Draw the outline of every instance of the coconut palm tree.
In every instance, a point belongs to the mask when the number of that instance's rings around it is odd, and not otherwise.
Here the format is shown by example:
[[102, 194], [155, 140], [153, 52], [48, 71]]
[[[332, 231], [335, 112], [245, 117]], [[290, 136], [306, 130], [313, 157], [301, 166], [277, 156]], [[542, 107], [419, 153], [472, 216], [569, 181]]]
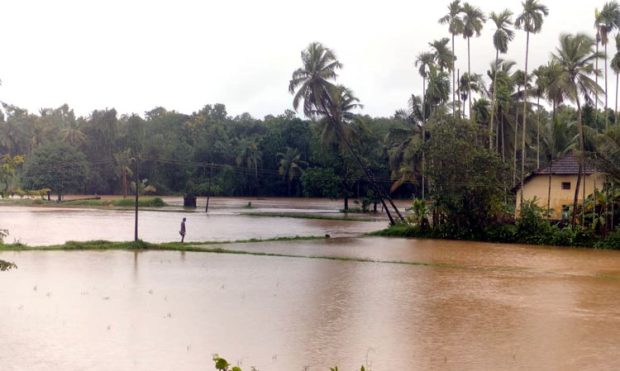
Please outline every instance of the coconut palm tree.
[[131, 151], [129, 148], [125, 150], [114, 154], [113, 156], [115, 161], [117, 176], [120, 177], [123, 194], [123, 198], [126, 198], [128, 193], [128, 177], [132, 177], [133, 173], [131, 166], [133, 162], [133, 159], [131, 155]]
[[[415, 64], [419, 69], [419, 73], [423, 79], [423, 99], [426, 99], [426, 78], [428, 77], [430, 68], [432, 67], [435, 60], [438, 60], [444, 62], [448, 62], [448, 66], [453, 67], [453, 57], [450, 51], [445, 46], [449, 40], [447, 38], [431, 43], [431, 46], [435, 48], [435, 53], [421, 53], [416, 60]], [[422, 198], [425, 199], [425, 179], [424, 170], [425, 164], [424, 153], [422, 153]], [[424, 141], [425, 135], [425, 116], [422, 121], [422, 132], [421, 134]], [[426, 112], [426, 102], [422, 101], [422, 113]], [[415, 106], [415, 98], [412, 96], [413, 101], [410, 103]]]
[[609, 115], [607, 114], [608, 104], [608, 77], [607, 54], [607, 47], [609, 40], [609, 35], [612, 31], [620, 26], [620, 5], [615, 0], [605, 3], [601, 11], [597, 12], [595, 21], [597, 26], [601, 44], [604, 46], [605, 79], [605, 128], [608, 128], [608, 119]]
[[541, 116], [541, 109], [540, 100], [544, 95], [547, 88], [547, 74], [546, 70], [547, 66], [540, 66], [531, 73], [536, 78], [534, 90], [534, 94], [537, 100], [537, 125], [536, 146], [537, 150], [536, 167], [540, 169], [540, 148]]
[[[495, 65], [499, 65], [499, 53], [506, 54], [508, 49], [508, 43], [514, 39], [514, 32], [511, 28], [513, 23], [511, 18], [513, 13], [507, 9], [498, 14], [494, 12], [490, 13], [490, 18], [496, 26], [496, 30], [493, 35], [493, 44], [496, 50]], [[496, 68], [492, 77], [493, 81], [491, 109], [491, 115], [489, 129], [489, 149], [492, 149], [495, 111], [496, 93], [496, 78], [495, 73], [497, 72], [497, 68]]]
[[[474, 36], [480, 36], [483, 25], [486, 20], [484, 13], [478, 8], [473, 6], [465, 2], [462, 8], [463, 18], [463, 35], [466, 40], [467, 38], [468, 58], [468, 75], [472, 77], [471, 68], [471, 62], [470, 39]], [[469, 114], [471, 120], [471, 90], [468, 91]]]
[[237, 166], [242, 166], [246, 168], [253, 173], [254, 177], [254, 190], [256, 194], [258, 191], [258, 168], [261, 162], [262, 157], [262, 153], [259, 148], [256, 138], [243, 138], [239, 143], [239, 151], [235, 159]]
[[79, 147], [87, 143], [88, 137], [82, 132], [79, 121], [73, 120], [60, 130], [60, 136], [62, 141], [75, 147]]
[[614, 122], [617, 123], [618, 121], [618, 88], [620, 84], [620, 34], [617, 34], [615, 38], [616, 48], [616, 52], [610, 63], [611, 70], [616, 74], [616, 92], [615, 101], [614, 118], [615, 118]]
[[289, 93], [294, 94], [293, 105], [296, 111], [303, 100], [303, 112], [307, 117], [314, 118], [326, 113], [327, 107], [329, 103], [330, 90], [334, 88], [332, 80], [336, 79], [338, 69], [342, 68], [342, 64], [337, 60], [335, 54], [328, 48], [317, 42], [313, 42], [306, 49], [301, 52], [301, 58], [304, 66], [294, 71], [289, 84]]
[[573, 205], [572, 225], [574, 226], [576, 222], [577, 203], [578, 199], [580, 184], [582, 178], [585, 158], [584, 133], [582, 114], [581, 97], [582, 95], [587, 103], [593, 98], [597, 100], [602, 91], [601, 87], [596, 84], [592, 77], [601, 72], [594, 68], [595, 59], [604, 57], [599, 53], [594, 52], [595, 40], [584, 34], [564, 34], [560, 36], [560, 45], [552, 55], [552, 58], [558, 63], [562, 70], [562, 78], [564, 81], [564, 91], [566, 98], [575, 103], [577, 107], [579, 136], [579, 170]]
[[[526, 44], [524, 85], [525, 83], [527, 86], [528, 72], [529, 42], [530, 37], [530, 33], [536, 33], [540, 32], [543, 23], [544, 17], [548, 15], [548, 8], [542, 4], [537, 0], [526, 0], [522, 3], [523, 11], [515, 20], [515, 26], [519, 29], [523, 29], [526, 33]], [[521, 202], [523, 202], [523, 183], [525, 176], [525, 158], [526, 154], [525, 147], [525, 140], [527, 113], [527, 89], [524, 90], [523, 109], [522, 138], [521, 169], [521, 186], [520, 188]]]
[[[289, 83], [289, 93], [294, 94], [293, 105], [296, 111], [303, 100], [304, 114], [309, 118], [325, 118], [333, 125], [339, 125], [337, 117], [333, 116], [335, 108], [330, 106], [334, 104], [331, 99], [338, 96], [338, 90], [333, 82], [337, 76], [337, 70], [343, 66], [336, 58], [334, 53], [328, 48], [317, 42], [313, 42], [301, 54], [303, 66], [293, 72], [292, 78]], [[346, 146], [366, 176], [374, 190], [381, 197], [381, 201], [387, 214], [391, 224], [396, 224], [383, 199], [387, 199], [400, 219], [404, 219], [390, 197], [379, 188], [368, 168], [364, 164], [361, 159], [353, 150], [350, 143], [344, 138], [340, 139]]]
[[301, 160], [301, 155], [298, 149], [287, 147], [285, 152], [277, 152], [277, 158], [279, 159], [278, 164], [279, 165], [278, 172], [287, 182], [287, 195], [290, 196], [291, 194], [291, 185], [293, 181], [303, 173], [303, 167], [307, 165], [306, 161]]
[[[463, 21], [460, 15], [462, 10], [460, 3], [460, 0], [453, 0], [448, 7], [448, 14], [438, 20], [442, 24], [448, 24], [448, 30], [451, 35], [452, 53], [456, 61], [455, 50], [455, 36], [462, 34], [464, 27]], [[452, 102], [453, 118], [456, 114], [456, 90], [457, 84], [455, 67], [452, 70]]]
[[[423, 93], [422, 97], [424, 98], [426, 94], [426, 81], [429, 76], [430, 69], [433, 64], [434, 66], [435, 57], [434, 53], [427, 52], [425, 53], [420, 53], [417, 57], [415, 61], [415, 66], [418, 67], [418, 71], [423, 80]], [[424, 101], [423, 104], [424, 106]]]

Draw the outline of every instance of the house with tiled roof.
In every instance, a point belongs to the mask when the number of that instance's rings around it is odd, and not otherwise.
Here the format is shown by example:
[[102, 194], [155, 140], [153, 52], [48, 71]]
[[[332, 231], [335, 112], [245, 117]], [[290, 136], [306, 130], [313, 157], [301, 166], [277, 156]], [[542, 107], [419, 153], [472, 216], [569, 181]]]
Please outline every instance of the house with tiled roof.
[[[536, 199], [539, 206], [546, 210], [549, 199], [551, 208], [550, 219], [559, 220], [567, 216], [568, 209], [573, 203], [579, 168], [579, 160], [577, 156], [572, 153], [552, 162], [550, 166], [536, 170], [526, 176], [524, 180], [523, 193], [523, 200], [529, 200]], [[582, 181], [580, 182], [579, 201], [582, 197], [585, 188], [586, 197], [592, 194], [595, 189], [602, 189], [605, 179], [603, 174], [598, 171], [590, 164], [586, 162]], [[516, 215], [519, 215], [521, 200], [520, 184], [515, 187], [516, 197]]]

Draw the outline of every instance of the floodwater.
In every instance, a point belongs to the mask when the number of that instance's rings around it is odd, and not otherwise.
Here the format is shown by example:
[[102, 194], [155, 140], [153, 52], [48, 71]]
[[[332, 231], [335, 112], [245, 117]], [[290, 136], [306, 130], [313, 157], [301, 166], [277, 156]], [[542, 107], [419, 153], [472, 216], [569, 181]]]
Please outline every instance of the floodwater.
[[[186, 241], [227, 241], [243, 239], [306, 236], [353, 236], [387, 227], [386, 219], [375, 218], [371, 221], [350, 221], [292, 218], [269, 216], [265, 213], [283, 209], [265, 208], [245, 210], [226, 208], [210, 208], [209, 213], [199, 210], [189, 212], [178, 208], [167, 208], [159, 210], [139, 210], [139, 238], [149, 242], [167, 242], [179, 240], [179, 231], [182, 218], [187, 217], [186, 226], [187, 230]], [[30, 207], [0, 207], [0, 228], [8, 229], [10, 234], [5, 242], [19, 242], [30, 245], [43, 245], [60, 244], [70, 240], [79, 241], [93, 240], [128, 241], [134, 239], [134, 212], [130, 210]], [[335, 211], [327, 209], [320, 212], [336, 217], [343, 216]], [[261, 216], [244, 215], [249, 212], [265, 215]], [[284, 212], [292, 211], [302, 213], [297, 209], [285, 209]]]
[[619, 369], [620, 323], [620, 258], [619, 252], [487, 244], [465, 242], [346, 237], [325, 240], [222, 245], [226, 248], [259, 253], [287, 254], [295, 257], [149, 251], [138, 253], [120, 251], [34, 252], [0, 252], [0, 258], [18, 263], [19, 269], [0, 273], [0, 364], [3, 370], [212, 370], [211, 354], [218, 353], [245, 370], [327, 370], [337, 364], [340, 370], [356, 370], [364, 363], [374, 370], [584, 370]]

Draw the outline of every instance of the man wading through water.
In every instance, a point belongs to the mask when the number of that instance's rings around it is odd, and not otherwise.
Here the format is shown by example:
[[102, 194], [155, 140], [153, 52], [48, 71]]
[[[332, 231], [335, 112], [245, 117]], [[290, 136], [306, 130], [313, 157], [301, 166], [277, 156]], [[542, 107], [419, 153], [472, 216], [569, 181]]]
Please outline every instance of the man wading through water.
[[181, 236], [181, 243], [185, 242], [184, 241], [184, 239], [186, 232], [186, 228], [185, 224], [186, 218], [183, 218], [180, 228], [180, 230], [179, 232]]

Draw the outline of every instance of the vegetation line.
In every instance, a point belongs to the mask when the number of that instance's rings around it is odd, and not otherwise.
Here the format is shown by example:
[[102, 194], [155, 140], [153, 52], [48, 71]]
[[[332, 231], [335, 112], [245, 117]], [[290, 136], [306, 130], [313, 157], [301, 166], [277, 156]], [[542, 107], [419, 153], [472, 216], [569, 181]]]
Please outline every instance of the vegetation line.
[[303, 219], [331, 220], [340, 221], [351, 221], [355, 222], [364, 221], [376, 221], [376, 219], [365, 217], [352, 217], [332, 216], [312, 214], [300, 213], [288, 213], [266, 212], [249, 212], [247, 213], [241, 213], [241, 215], [249, 216], [266, 217], [281, 217]]

